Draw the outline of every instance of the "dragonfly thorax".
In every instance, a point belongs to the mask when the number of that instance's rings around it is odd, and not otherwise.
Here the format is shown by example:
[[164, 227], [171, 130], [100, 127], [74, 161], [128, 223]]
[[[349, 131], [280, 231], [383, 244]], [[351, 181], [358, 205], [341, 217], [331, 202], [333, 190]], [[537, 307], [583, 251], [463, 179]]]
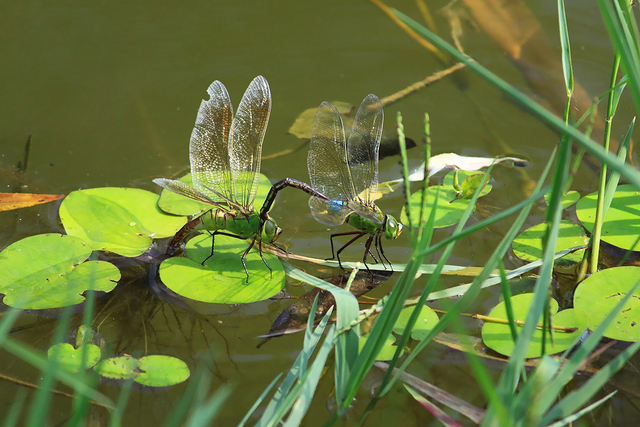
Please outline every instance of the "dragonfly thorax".
[[260, 232], [261, 226], [261, 220], [258, 213], [252, 212], [247, 214], [238, 212], [232, 213], [225, 213], [224, 217], [226, 230], [233, 234], [243, 238], [251, 238], [255, 236]]

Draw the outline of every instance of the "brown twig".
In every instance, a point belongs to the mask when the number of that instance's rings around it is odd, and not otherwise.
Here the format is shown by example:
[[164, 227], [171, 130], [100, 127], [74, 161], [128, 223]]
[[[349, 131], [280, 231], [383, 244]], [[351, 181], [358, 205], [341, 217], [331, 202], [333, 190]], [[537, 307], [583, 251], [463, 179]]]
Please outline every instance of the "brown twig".
[[[26, 387], [34, 389], [42, 389], [35, 384], [31, 383], [25, 381], [10, 377], [0, 373], [0, 380], [2, 380], [16, 384], [20, 386]], [[72, 399], [76, 397], [71, 394], [55, 389], [49, 389], [52, 393], [60, 395]], [[110, 410], [114, 410], [115, 408], [109, 405], [107, 405], [91, 400], [90, 401], [92, 404], [98, 406], [103, 407]]]
[[381, 100], [382, 105], [385, 107], [414, 92], [419, 90], [435, 82], [466, 66], [462, 63], [458, 63], [444, 70], [439, 71], [429, 76], [423, 80], [415, 83], [398, 92], [386, 97]]
[[[504, 319], [491, 317], [473, 313], [460, 313], [461, 316], [469, 317], [487, 322], [503, 324], [507, 324], [509, 323], [508, 319]], [[574, 332], [578, 330], [578, 328], [553, 325], [554, 330], [562, 332], [570, 333]], [[515, 320], [516, 325], [523, 326], [526, 322], [519, 320]], [[447, 312], [442, 310], [433, 309], [435, 312], [443, 314]], [[537, 325], [538, 329], [543, 327], [543, 323], [538, 323]]]

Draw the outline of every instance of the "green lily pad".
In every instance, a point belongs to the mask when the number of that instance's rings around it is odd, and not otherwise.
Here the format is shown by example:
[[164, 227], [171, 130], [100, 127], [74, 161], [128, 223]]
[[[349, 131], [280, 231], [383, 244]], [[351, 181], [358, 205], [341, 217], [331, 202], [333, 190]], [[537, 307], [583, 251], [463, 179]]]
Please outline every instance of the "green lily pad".
[[107, 187], [75, 191], [70, 193], [63, 201], [60, 207], [60, 217], [67, 234], [82, 238], [95, 250], [104, 250], [131, 257], [139, 256], [148, 249], [154, 238], [168, 237], [176, 233], [186, 222], [185, 218], [165, 214], [157, 207], [158, 195], [144, 190], [127, 188], [111, 188]]
[[[627, 250], [632, 250], [639, 251], [640, 248], [634, 246], [637, 242], [640, 231], [640, 192], [633, 185], [618, 185], [615, 193], [602, 226], [602, 240], [617, 247]], [[583, 225], [587, 230], [592, 231], [594, 226], [597, 200], [597, 193], [592, 193], [583, 197], [578, 203], [576, 207], [576, 214]]]
[[[457, 197], [466, 199], [470, 199], [483, 180], [485, 174], [481, 172], [469, 171], [459, 169], [448, 172], [443, 179], [442, 186], [449, 187], [456, 189], [457, 186], [459, 190]], [[489, 193], [492, 189], [491, 181], [490, 178], [480, 192], [480, 197], [481, 197]], [[457, 185], [453, 184], [457, 179]]]
[[137, 358], [130, 356], [122, 356], [118, 357], [112, 357], [103, 360], [93, 367], [94, 371], [103, 376], [112, 379], [121, 380], [134, 378], [140, 374], [139, 365], [139, 361]]
[[[211, 209], [213, 206], [205, 203], [201, 203], [168, 190], [164, 189], [161, 193], [158, 205], [161, 210], [167, 213], [175, 215], [194, 215]], [[271, 188], [272, 184], [266, 176], [260, 174], [258, 188], [256, 197], [253, 203], [254, 209], [259, 210], [262, 206]], [[178, 180], [192, 186], [191, 174], [187, 174]]]
[[[382, 348], [378, 354], [375, 360], [382, 361], [387, 361], [392, 359], [394, 355], [397, 348], [394, 344], [396, 340], [394, 336], [390, 334], [386, 339], [384, 344]], [[369, 334], [359, 337], [359, 351], [361, 351], [365, 344], [369, 336]], [[404, 349], [401, 354], [402, 355], [404, 353]]]
[[[428, 306], [424, 305], [421, 310], [418, 318], [411, 333], [411, 338], [415, 340], [420, 340], [427, 336], [427, 335], [439, 321], [438, 315]], [[402, 310], [392, 331], [401, 336], [403, 334], [410, 317], [412, 314], [415, 307], [411, 306], [412, 307], [407, 307]]]
[[250, 243], [243, 240], [221, 235], [215, 237], [215, 254], [207, 260], [203, 267], [202, 262], [211, 255], [212, 237], [206, 233], [190, 239], [185, 248], [187, 257], [172, 257], [162, 262], [159, 269], [160, 278], [167, 287], [181, 296], [197, 301], [229, 304], [254, 302], [266, 299], [281, 291], [285, 283], [285, 274], [282, 265], [277, 257], [268, 253], [262, 253], [273, 273], [267, 268], [255, 247], [247, 254], [246, 265], [249, 272], [249, 283], [240, 258]]
[[[534, 261], [542, 258], [543, 254], [542, 238], [547, 227], [545, 223], [535, 225], [520, 233], [514, 240], [512, 244], [512, 249], [517, 257], [526, 261]], [[569, 248], [588, 244], [589, 239], [584, 229], [579, 225], [572, 222], [562, 220], [559, 225], [558, 237], [556, 242], [555, 253]], [[566, 255], [560, 261], [571, 263], [578, 262], [582, 260], [584, 253], [584, 249]]]
[[55, 360], [61, 368], [70, 372], [79, 372], [90, 368], [100, 361], [101, 356], [101, 352], [99, 347], [93, 344], [86, 344], [81, 346], [76, 349], [70, 343], [58, 343], [49, 348], [48, 353], [48, 360]]
[[186, 364], [181, 360], [170, 356], [158, 355], [150, 355], [138, 359], [131, 356], [126, 356], [114, 357], [106, 359], [97, 364], [94, 369], [97, 373], [108, 378], [119, 380], [132, 379], [136, 382], [143, 385], [153, 387], [165, 387], [174, 385], [185, 381], [190, 376], [190, 372]]
[[55, 308], [82, 303], [85, 299], [81, 294], [88, 290], [108, 292], [114, 289], [120, 278], [120, 272], [114, 265], [103, 261], [92, 261], [84, 262], [92, 252], [91, 247], [77, 237], [52, 233], [28, 237], [12, 244], [0, 253], [0, 293], [4, 294], [4, 304], [23, 309], [44, 309]]
[[[430, 209], [437, 193], [438, 199], [434, 228], [442, 228], [457, 224], [460, 220], [469, 203], [469, 199], [460, 196], [464, 195], [453, 187], [455, 171], [451, 171], [443, 178], [443, 185], [434, 186], [430, 186], [427, 191], [427, 209]], [[422, 195], [419, 190], [411, 195], [409, 201], [409, 205], [412, 221], [416, 221], [419, 217], [420, 213]], [[482, 177], [482, 174], [476, 172], [458, 171], [458, 181], [461, 185], [468, 177], [475, 175]], [[406, 206], [403, 206], [401, 216], [401, 222], [407, 225], [408, 221], [406, 213]], [[488, 183], [481, 191], [482, 196], [486, 194], [493, 188]], [[465, 184], [468, 188], [472, 188], [475, 178]]]
[[[418, 318], [411, 333], [411, 337], [416, 340], [423, 339], [439, 320], [437, 315], [429, 306], [423, 306], [421, 310]], [[395, 344], [396, 339], [393, 334], [389, 334], [380, 352], [375, 360], [384, 361], [391, 360], [393, 357], [397, 348]], [[408, 321], [414, 309], [414, 306], [403, 308], [391, 332], [400, 335], [404, 333]], [[369, 334], [360, 337], [359, 344], [360, 351], [364, 346]], [[403, 349], [400, 355], [405, 354]]]
[[[560, 326], [578, 328], [575, 332], [554, 331], [553, 343], [546, 336], [546, 354], [553, 354], [567, 350], [573, 343], [589, 326], [589, 318], [583, 310], [567, 309], [557, 313], [558, 305], [555, 300], [550, 300], [553, 326]], [[514, 343], [509, 325], [505, 324], [486, 321], [482, 329], [482, 338], [485, 345], [495, 351], [506, 356], [510, 356], [514, 348]], [[533, 293], [515, 295], [511, 299], [515, 320], [525, 320], [533, 298]], [[534, 333], [526, 358], [541, 357], [542, 331], [539, 327]], [[491, 312], [488, 317], [507, 320], [505, 305], [502, 301]], [[522, 329], [518, 325], [517, 330]]]
[[[435, 228], [441, 228], [456, 224], [460, 221], [461, 217], [469, 203], [467, 199], [456, 199], [457, 193], [452, 187], [438, 186], [433, 186], [428, 188], [427, 193], [427, 209], [432, 208], [436, 192], [438, 195], [437, 210], [434, 224]], [[411, 216], [413, 223], [419, 219], [422, 200], [421, 202], [421, 192], [414, 192], [409, 199], [409, 208], [411, 212]], [[404, 225], [409, 223], [406, 213], [406, 206], [403, 206], [401, 214], [401, 221]]]
[[[591, 330], [596, 328], [626, 294], [631, 287], [640, 279], [640, 267], [631, 266], [617, 267], [602, 270], [588, 277], [578, 285], [574, 295], [574, 307], [589, 312]], [[604, 334], [608, 338], [625, 341], [636, 341], [640, 339], [640, 291], [636, 291], [613, 321]]]
[[[317, 106], [313, 108], [310, 108], [302, 112], [296, 119], [288, 131], [288, 133], [292, 134], [301, 139], [311, 139], [311, 131], [317, 110]], [[351, 129], [353, 122], [353, 117], [348, 116], [354, 112], [354, 106], [349, 103], [338, 101], [333, 101], [332, 103], [337, 109], [342, 118], [345, 129]]]
[[179, 359], [170, 356], [160, 355], [151, 355], [140, 358], [138, 369], [142, 372], [134, 380], [143, 385], [153, 387], [162, 387], [171, 386], [185, 381], [190, 377], [190, 372], [185, 362]]
[[[480, 185], [481, 185], [484, 180], [484, 174], [476, 174], [465, 178], [460, 185], [460, 190], [459, 197], [465, 199], [471, 199]], [[480, 196], [487, 194], [491, 189], [490, 181], [488, 181], [484, 186], [480, 192]]]
[[[571, 190], [566, 193], [562, 196], [561, 203], [562, 209], [566, 209], [576, 203], [580, 199], [580, 195], [576, 190]], [[549, 199], [552, 195], [548, 192], [544, 197], [547, 204], [549, 203]]]

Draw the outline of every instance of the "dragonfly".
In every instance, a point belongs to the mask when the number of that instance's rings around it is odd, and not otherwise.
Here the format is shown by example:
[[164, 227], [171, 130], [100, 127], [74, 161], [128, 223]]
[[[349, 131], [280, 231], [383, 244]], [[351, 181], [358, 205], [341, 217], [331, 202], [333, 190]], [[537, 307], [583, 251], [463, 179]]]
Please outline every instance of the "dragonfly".
[[[324, 102], [319, 106], [313, 123], [308, 158], [308, 169], [312, 188], [326, 197], [328, 200], [313, 196], [309, 199], [309, 205], [312, 215], [317, 221], [330, 226], [337, 226], [346, 222], [358, 230], [332, 234], [330, 238], [332, 255], [331, 259], [337, 259], [341, 268], [340, 253], [363, 236], [368, 236], [362, 261], [367, 269], [367, 255], [378, 261], [371, 251], [372, 243], [384, 267], [384, 261], [392, 267], [382, 248], [382, 238], [395, 239], [402, 233], [403, 225], [393, 217], [382, 212], [374, 202], [378, 186], [378, 161], [383, 122], [383, 110], [381, 102], [376, 95], [370, 94], [362, 102], [356, 114], [351, 132], [347, 141], [341, 116], [334, 105], [329, 102]], [[335, 252], [333, 238], [348, 235], [355, 236]]]
[[[160, 178], [152, 181], [165, 189], [213, 207], [181, 228], [168, 246], [167, 254], [172, 255], [178, 250], [183, 240], [193, 232], [205, 230], [211, 233], [215, 241], [215, 235], [223, 235], [252, 241], [240, 258], [249, 281], [249, 274], [245, 261], [247, 255], [257, 242], [261, 258], [268, 269], [272, 271], [262, 253], [262, 243], [273, 244], [283, 231], [268, 214], [269, 206], [261, 212], [254, 211], [253, 204], [257, 193], [261, 159], [262, 146], [270, 114], [272, 100], [269, 86], [265, 77], [257, 76], [250, 84], [244, 94], [234, 117], [232, 105], [227, 89], [220, 81], [214, 81], [208, 88], [209, 100], [201, 102], [190, 140], [190, 159], [192, 187], [178, 180]], [[213, 241], [211, 255], [204, 260], [202, 264], [213, 255], [214, 247]]]

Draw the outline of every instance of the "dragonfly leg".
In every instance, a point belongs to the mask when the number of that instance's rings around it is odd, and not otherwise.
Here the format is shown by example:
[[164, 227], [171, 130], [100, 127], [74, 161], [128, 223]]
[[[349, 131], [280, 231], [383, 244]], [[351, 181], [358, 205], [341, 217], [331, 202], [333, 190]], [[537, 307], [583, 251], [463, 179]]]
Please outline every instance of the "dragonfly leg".
[[[378, 258], [374, 255], [370, 248], [369, 247], [368, 254], [372, 259], [373, 259], [375, 263], [379, 263], [380, 262]], [[378, 257], [380, 257], [380, 255], [378, 252]], [[366, 251], [365, 254], [367, 253]], [[377, 248], [376, 249], [377, 251]]]
[[215, 239], [216, 234], [225, 234], [223, 233], [219, 233], [216, 231], [215, 230], [212, 234], [211, 232], [207, 230], [211, 236], [212, 238], [212, 242], [211, 251], [210, 255], [205, 258], [201, 263], [202, 266], [204, 266], [205, 262], [212, 257], [214, 253]]
[[366, 263], [367, 254], [370, 254], [377, 264], [378, 261], [373, 255], [370, 250], [371, 245], [374, 238], [374, 235], [370, 235], [365, 245], [365, 252], [363, 258], [363, 262], [368, 272], [372, 279], [373, 281], [373, 274], [369, 268], [367, 262]]
[[[268, 264], [263, 255], [262, 246], [262, 242], [261, 239], [258, 243], [259, 253], [263, 262], [267, 267], [270, 271], [270, 278], [272, 278], [272, 273], [273, 273], [272, 269]], [[255, 241], [255, 238], [254, 241], [252, 242], [252, 246]], [[246, 271], [246, 267], [245, 265], [245, 269]], [[251, 247], [250, 245], [249, 250]], [[246, 256], [246, 251], [245, 254]], [[248, 282], [248, 277], [247, 280]]]
[[[340, 268], [342, 268], [340, 257], [340, 253], [347, 247], [366, 234], [368, 234], [362, 231], [353, 231], [351, 232], [340, 233], [332, 234], [330, 237], [331, 246], [332, 250], [332, 258], [328, 258], [327, 260], [331, 260], [337, 258]], [[333, 238], [335, 237], [349, 235], [355, 235], [353, 234], [357, 235], [343, 245], [338, 251], [334, 253]]]
[[[249, 246], [242, 255], [241, 260], [242, 263], [246, 274], [246, 283], [250, 282], [249, 281], [249, 273], [246, 264], [245, 260], [248, 253], [254, 245], [255, 244], [255, 240], [254, 238]], [[260, 253], [262, 257], [262, 255], [261, 246], [260, 248]], [[271, 271], [271, 269], [267, 264], [267, 266]], [[263, 261], [266, 263], [266, 262], [263, 257]]]
[[378, 234], [377, 237], [375, 247], [376, 245], [376, 250], [377, 250], [382, 259], [386, 260], [387, 263], [392, 271], [393, 271], [393, 269], [392, 265], [386, 256], [385, 257], [384, 251], [382, 245], [382, 234]]
[[[359, 235], [356, 239], [362, 235], [363, 235], [363, 232], [359, 231], [351, 231], [353, 232], [336, 233], [331, 235], [330, 237], [330, 241], [332, 253], [332, 257], [331, 258], [327, 258], [324, 260], [334, 260], [336, 257], [335, 253], [334, 248], [333, 238], [336, 237], [347, 235], [352, 235], [357, 234]], [[343, 246], [340, 250], [340, 251], [353, 242], [355, 239], [348, 243]]]
[[[242, 255], [241, 259], [245, 272], [247, 276], [247, 284], [249, 279], [249, 273], [246, 264], [245, 260], [248, 253], [255, 244], [255, 238], [249, 246]], [[239, 239], [246, 240], [246, 239], [240, 236], [228, 233], [215, 231], [211, 236], [215, 237], [215, 235], [222, 235]], [[212, 254], [208, 257], [202, 263], [204, 266], [204, 262], [210, 258], [213, 254], [213, 241], [212, 244]], [[264, 263], [271, 270], [263, 256], [262, 258]], [[260, 248], [260, 253], [262, 257], [262, 255], [261, 246]]]
[[288, 256], [289, 254], [289, 252], [284, 248], [278, 245], [274, 242], [272, 242], [271, 245], [275, 247], [283, 252], [284, 252], [284, 254]]

